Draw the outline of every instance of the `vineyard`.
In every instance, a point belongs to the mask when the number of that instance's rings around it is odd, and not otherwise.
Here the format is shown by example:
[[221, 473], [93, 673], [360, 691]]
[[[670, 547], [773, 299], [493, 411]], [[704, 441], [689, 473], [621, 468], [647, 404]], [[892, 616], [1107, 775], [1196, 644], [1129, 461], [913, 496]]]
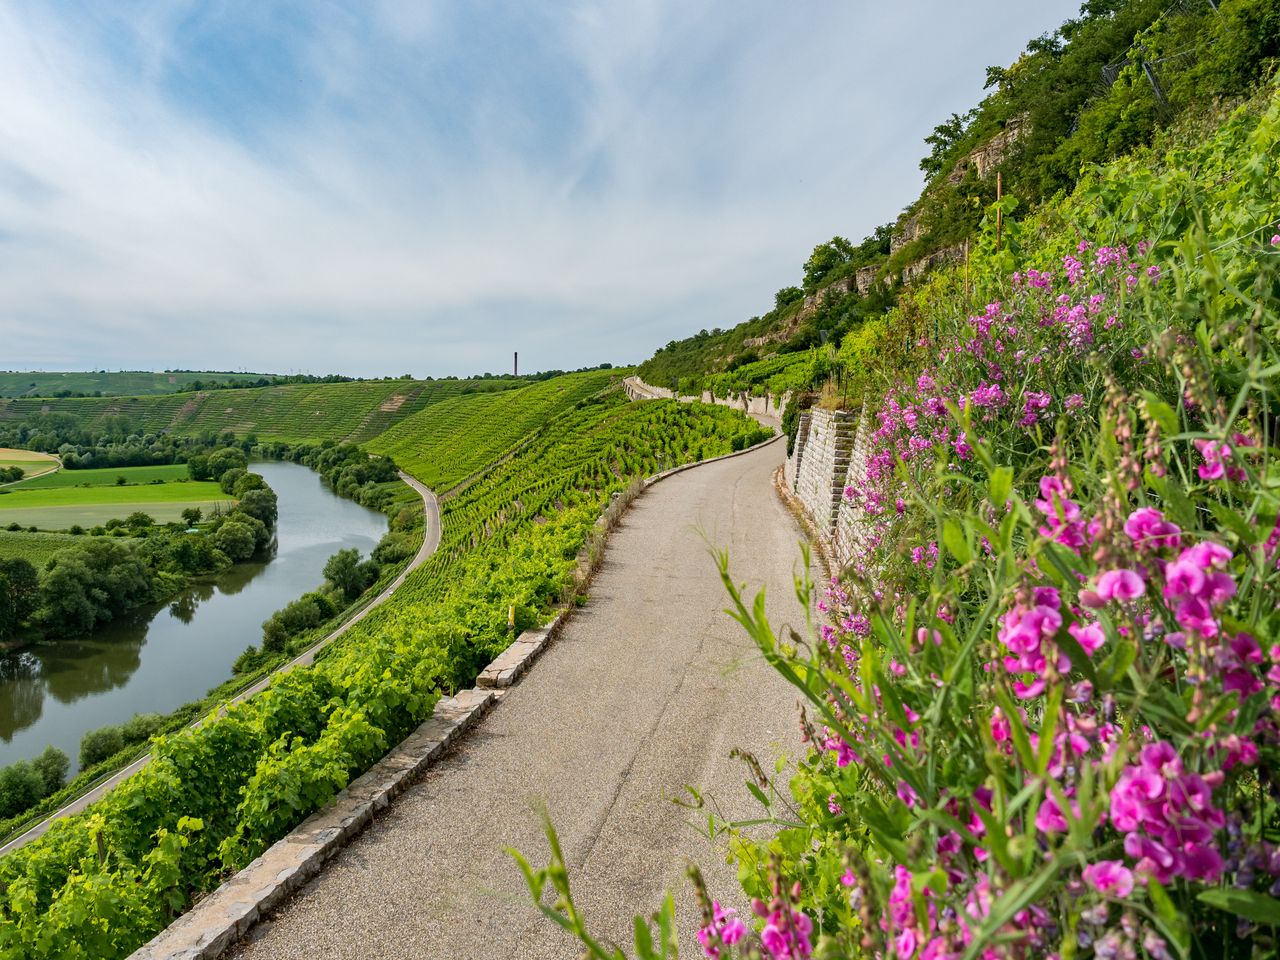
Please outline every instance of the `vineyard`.
[[[477, 434], [494, 436], [487, 449], [501, 453], [517, 441], [504, 430], [487, 430], [488, 417], [556, 416], [554, 430], [536, 431], [530, 441], [443, 505], [444, 541], [439, 552], [385, 604], [326, 651], [314, 668], [297, 670], [275, 680], [268, 690], [202, 727], [157, 740], [152, 763], [82, 815], [56, 822], [43, 837], [0, 861], [5, 910], [0, 923], [0, 958], [109, 958], [125, 956], [231, 871], [241, 867], [317, 808], [426, 718], [441, 693], [471, 683], [479, 669], [511, 640], [507, 611], [514, 604], [521, 624], [540, 620], [572, 591], [578, 554], [611, 495], [658, 468], [737, 450], [768, 435], [741, 415], [719, 407], [658, 402], [629, 405], [617, 389], [597, 396], [608, 379], [586, 376], [557, 391], [552, 380], [527, 396], [528, 412], [481, 397], [469, 424]], [[457, 464], [451, 474], [461, 477], [468, 467]]]
[[615, 371], [606, 370], [566, 375], [506, 393], [459, 397], [433, 405], [427, 413], [407, 418], [366, 446], [373, 453], [391, 455], [402, 467], [422, 481], [443, 493], [567, 410], [604, 389], [619, 376]]
[[507, 390], [521, 382], [506, 380], [444, 380], [422, 381], [394, 380], [320, 384], [302, 384], [155, 396], [107, 398], [0, 399], [0, 420], [22, 420], [41, 414], [67, 414], [87, 428], [122, 421], [126, 432], [191, 434], [230, 431], [242, 437], [253, 433], [263, 440], [308, 444], [336, 439], [365, 440], [398, 421], [443, 400], [475, 393]]

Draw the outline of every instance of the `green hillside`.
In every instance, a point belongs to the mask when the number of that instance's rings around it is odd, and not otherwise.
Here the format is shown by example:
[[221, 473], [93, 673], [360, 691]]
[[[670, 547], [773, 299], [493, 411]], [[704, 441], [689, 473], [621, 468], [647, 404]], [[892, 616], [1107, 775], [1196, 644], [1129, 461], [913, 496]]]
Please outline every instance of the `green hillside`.
[[[859, 244], [838, 236], [815, 247], [795, 285], [778, 290], [771, 310], [727, 329], [705, 330], [662, 347], [637, 370], [645, 381], [665, 388], [677, 380], [684, 391], [728, 386], [723, 375], [773, 355], [825, 347], [832, 357], [844, 338], [867, 322], [884, 316], [924, 274], [972, 254], [991, 205], [1001, 198], [1001, 218], [1026, 216], [1054, 198], [1068, 194], [1095, 166], [1186, 136], [1193, 140], [1266, 83], [1280, 58], [1280, 6], [1272, 0], [1088, 0], [1077, 17], [1031, 41], [1014, 64], [987, 68], [987, 96], [970, 111], [945, 119], [925, 141], [929, 154], [919, 162], [928, 179], [923, 191], [894, 222], [877, 227]], [[761, 391], [774, 373], [734, 378], [733, 388]], [[786, 387], [815, 387], [826, 381], [831, 365], [819, 363], [808, 383], [787, 382]]]
[[37, 428], [40, 415], [70, 415], [80, 426], [91, 429], [111, 424], [123, 433], [171, 433], [191, 435], [207, 431], [231, 431], [242, 437], [255, 433], [260, 439], [293, 443], [339, 440], [363, 441], [375, 436], [393, 423], [441, 400], [476, 393], [509, 390], [522, 384], [515, 380], [389, 380], [234, 389], [156, 396], [90, 398], [0, 399], [0, 425], [7, 421], [31, 421]]
[[371, 452], [392, 456], [403, 468], [437, 490], [447, 490], [565, 412], [618, 380], [623, 371], [602, 370], [566, 375], [505, 393], [454, 397], [402, 420], [366, 445]]
[[99, 371], [37, 372], [31, 371], [0, 371], [0, 398], [31, 397], [55, 397], [61, 394], [73, 394], [113, 396], [133, 396], [167, 394], [185, 389], [195, 382], [235, 383], [270, 378], [271, 374], [200, 371], [170, 372], [128, 371], [111, 372]]

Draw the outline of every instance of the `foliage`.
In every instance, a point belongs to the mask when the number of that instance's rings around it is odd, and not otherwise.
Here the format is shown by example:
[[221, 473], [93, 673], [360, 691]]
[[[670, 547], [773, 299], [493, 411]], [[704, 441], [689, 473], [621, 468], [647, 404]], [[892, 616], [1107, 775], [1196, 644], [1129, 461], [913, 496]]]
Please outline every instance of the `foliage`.
[[[999, 242], [989, 220], [968, 273], [942, 273], [904, 299], [888, 324], [910, 334], [865, 377], [871, 429], [844, 496], [859, 518], [859, 560], [816, 599], [806, 577], [797, 584], [809, 629], [778, 635], [765, 616], [764, 598], [743, 599], [720, 559], [733, 613], [774, 667], [803, 694], [805, 752], [785, 778], [770, 779], [755, 764], [751, 791], [764, 808], [760, 819], [709, 824], [729, 845], [755, 920], [712, 906], [698, 935], [709, 956], [957, 958], [994, 957], [1272, 957], [1280, 924], [1280, 490], [1275, 436], [1280, 353], [1280, 92], [1237, 110], [1215, 133], [1158, 159], [1144, 154], [1091, 173], [1073, 194], [1021, 223], [1006, 219]], [[777, 831], [766, 839], [745, 829], [763, 819]]]

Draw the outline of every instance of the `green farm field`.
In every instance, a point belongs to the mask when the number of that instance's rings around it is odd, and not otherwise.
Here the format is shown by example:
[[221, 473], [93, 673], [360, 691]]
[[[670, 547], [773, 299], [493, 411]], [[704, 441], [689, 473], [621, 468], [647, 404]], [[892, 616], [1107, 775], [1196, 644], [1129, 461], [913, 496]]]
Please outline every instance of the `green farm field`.
[[48, 454], [25, 450], [9, 448], [0, 448], [0, 469], [17, 466], [23, 470], [27, 478], [31, 478], [56, 471], [59, 465], [58, 460], [54, 457]]
[[85, 538], [66, 534], [43, 532], [35, 533], [25, 532], [12, 532], [0, 529], [0, 559], [22, 558], [27, 560], [38, 569], [43, 568], [49, 558], [59, 551], [75, 544], [85, 542]]
[[229, 509], [234, 502], [224, 494], [215, 482], [182, 481], [159, 484], [145, 484], [128, 486], [68, 487], [28, 490], [12, 488], [0, 495], [0, 526], [17, 523], [23, 526], [35, 526], [43, 530], [63, 530], [75, 525], [90, 527], [139, 511], [147, 513], [158, 521], [167, 522], [180, 519], [183, 509], [195, 506], [206, 512]]
[[15, 492], [43, 489], [78, 487], [116, 486], [122, 476], [128, 485], [153, 484], [158, 480], [164, 483], [186, 482], [189, 476], [187, 466], [182, 464], [92, 469], [64, 470], [25, 480], [10, 489]]
[[291, 443], [316, 443], [328, 440], [363, 442], [373, 438], [393, 425], [443, 400], [475, 394], [510, 391], [521, 386], [523, 381], [482, 379], [421, 381], [399, 380], [320, 384], [302, 384], [151, 396], [0, 399], [0, 421], [25, 420], [43, 413], [71, 415], [90, 429], [113, 417], [124, 417], [132, 432], [188, 435], [229, 430], [242, 437], [253, 434], [261, 440]]

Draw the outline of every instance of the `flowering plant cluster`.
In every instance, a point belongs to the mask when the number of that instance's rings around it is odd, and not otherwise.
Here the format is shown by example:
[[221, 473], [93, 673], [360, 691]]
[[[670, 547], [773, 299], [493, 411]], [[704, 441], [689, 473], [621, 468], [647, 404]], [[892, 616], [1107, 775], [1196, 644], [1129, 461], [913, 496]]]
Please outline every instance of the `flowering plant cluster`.
[[[704, 910], [696, 947], [708, 958], [955, 960], [1246, 958], [1280, 957], [1280, 396], [1280, 239], [1267, 242], [1280, 200], [1280, 99], [1260, 119], [1239, 111], [1195, 157], [1196, 180], [1186, 152], [1159, 175], [1124, 167], [1081, 185], [1066, 230], [1057, 220], [1029, 270], [1012, 251], [1030, 237], [1006, 220], [1002, 245], [988, 234], [967, 269], [940, 276], [890, 317], [916, 348], [909, 360], [875, 371], [886, 383], [866, 397], [845, 500], [861, 540], [853, 564], [817, 591], [806, 575], [796, 586], [810, 629], [779, 636], [767, 620], [762, 596], [748, 603], [720, 563], [735, 615], [773, 666], [806, 697], [799, 724], [806, 749], [788, 783], [769, 781], [753, 761], [753, 791], [777, 832], [760, 840], [756, 821], [716, 822], [735, 856], [750, 911], [725, 909], [695, 882]], [[1219, 190], [1215, 207], [1197, 217], [1187, 203]], [[1159, 224], [1164, 238], [1150, 247], [1136, 231]]]
[[[735, 592], [738, 617], [781, 671], [806, 692], [818, 722], [803, 722], [809, 753], [790, 787], [806, 823], [796, 837], [763, 846], [796, 851], [776, 868], [781, 882], [798, 882], [799, 903], [830, 955], [925, 960], [949, 958], [1275, 956], [1280, 912], [1280, 618], [1277, 607], [1280, 486], [1272, 446], [1276, 315], [1274, 300], [1252, 301], [1257, 327], [1202, 327], [1198, 335], [1148, 325], [1152, 303], [1169, 303], [1161, 270], [1135, 262], [1124, 248], [1079, 248], [1055, 274], [1031, 270], [1013, 277], [1006, 296], [928, 347], [930, 363], [885, 391], [861, 474], [845, 493], [864, 519], [865, 555], [814, 603], [821, 616], [812, 650], [788, 648]], [[1245, 376], [1225, 380], [1222, 361], [1244, 337], [1259, 345], [1268, 329], [1271, 342], [1246, 360]], [[757, 846], [726, 824], [747, 862], [766, 862]], [[780, 882], [759, 871], [747, 891]], [[774, 960], [808, 954], [765, 949]]]

